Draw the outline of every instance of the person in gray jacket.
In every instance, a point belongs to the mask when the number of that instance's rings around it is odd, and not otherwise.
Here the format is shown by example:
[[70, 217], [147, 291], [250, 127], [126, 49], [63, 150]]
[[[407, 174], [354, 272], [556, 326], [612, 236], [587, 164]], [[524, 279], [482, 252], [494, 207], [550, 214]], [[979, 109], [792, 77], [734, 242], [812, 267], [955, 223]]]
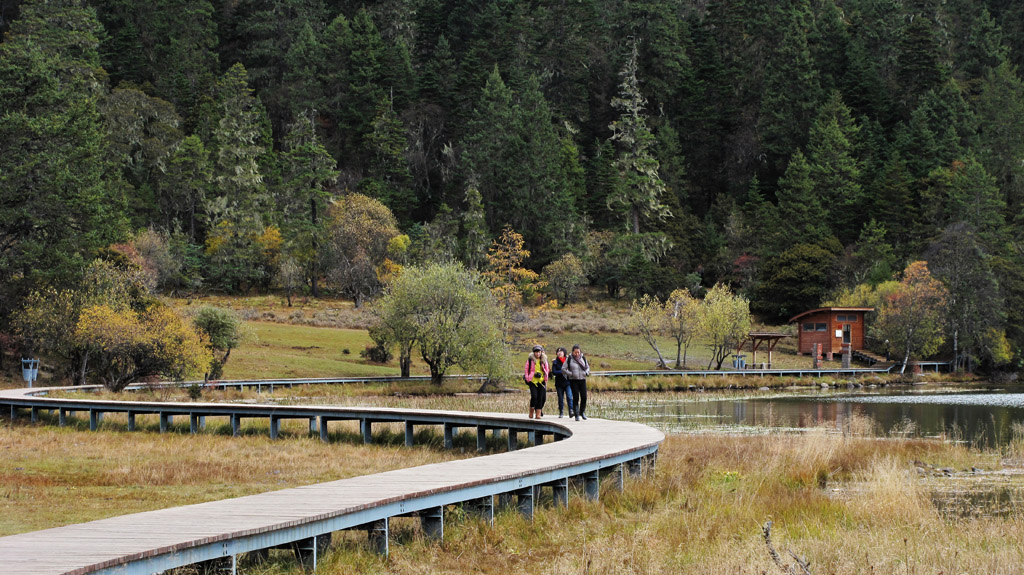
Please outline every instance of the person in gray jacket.
[[587, 401], [586, 377], [590, 375], [590, 368], [589, 363], [583, 354], [579, 344], [574, 344], [570, 355], [566, 360], [562, 368], [563, 375], [568, 379], [572, 393], [572, 402], [576, 420], [587, 419], [585, 412]]

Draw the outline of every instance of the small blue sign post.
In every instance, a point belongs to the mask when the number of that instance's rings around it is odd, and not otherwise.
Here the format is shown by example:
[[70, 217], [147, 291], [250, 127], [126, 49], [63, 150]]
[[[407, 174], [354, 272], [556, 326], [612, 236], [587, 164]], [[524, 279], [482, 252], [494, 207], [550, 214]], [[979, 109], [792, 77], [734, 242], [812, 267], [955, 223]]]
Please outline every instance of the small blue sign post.
[[39, 359], [26, 359], [24, 358], [21, 360], [22, 364], [23, 379], [27, 382], [28, 387], [32, 387], [33, 382], [38, 379], [38, 375]]

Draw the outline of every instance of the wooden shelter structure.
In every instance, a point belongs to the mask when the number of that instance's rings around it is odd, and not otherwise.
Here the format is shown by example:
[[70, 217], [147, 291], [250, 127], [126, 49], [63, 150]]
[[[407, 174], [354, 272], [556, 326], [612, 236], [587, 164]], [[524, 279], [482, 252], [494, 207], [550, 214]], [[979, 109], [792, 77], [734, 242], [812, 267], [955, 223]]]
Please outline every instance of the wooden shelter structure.
[[768, 362], [765, 368], [772, 369], [772, 352], [780, 340], [791, 336], [788, 334], [777, 332], [750, 332], [746, 340], [742, 340], [737, 348], [737, 355], [741, 352], [748, 341], [750, 342], [752, 356], [750, 366], [754, 368], [758, 368], [757, 361], [757, 353], [763, 344], [765, 350], [768, 354]]
[[813, 344], [820, 344], [821, 354], [828, 360], [833, 360], [834, 354], [841, 354], [847, 345], [851, 352], [865, 348], [865, 315], [876, 310], [870, 307], [826, 307], [806, 311], [791, 318], [789, 323], [797, 323], [798, 333], [798, 354], [811, 354]]

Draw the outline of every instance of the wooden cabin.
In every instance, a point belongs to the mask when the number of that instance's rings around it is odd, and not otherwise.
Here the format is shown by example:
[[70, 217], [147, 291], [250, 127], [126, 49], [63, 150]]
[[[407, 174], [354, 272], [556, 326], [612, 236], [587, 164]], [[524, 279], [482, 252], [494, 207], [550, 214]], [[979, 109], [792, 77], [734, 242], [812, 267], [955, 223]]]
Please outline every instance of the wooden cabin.
[[873, 312], [875, 308], [863, 307], [828, 307], [806, 311], [792, 318], [789, 323], [797, 323], [798, 330], [798, 354], [811, 354], [813, 343], [821, 344], [822, 356], [829, 361], [836, 355], [841, 355], [844, 346], [849, 345], [852, 351], [863, 349], [865, 344], [865, 315], [869, 312]]

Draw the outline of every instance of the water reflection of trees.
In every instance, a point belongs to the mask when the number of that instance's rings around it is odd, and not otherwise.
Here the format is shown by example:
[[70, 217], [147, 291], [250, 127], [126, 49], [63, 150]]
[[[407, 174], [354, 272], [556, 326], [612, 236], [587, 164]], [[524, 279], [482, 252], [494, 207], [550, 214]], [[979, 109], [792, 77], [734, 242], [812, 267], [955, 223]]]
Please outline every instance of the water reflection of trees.
[[[988, 447], [1007, 444], [1012, 440], [1014, 423], [1024, 423], [1024, 408], [988, 406], [908, 403], [861, 403], [854, 401], [826, 401], [810, 399], [779, 398], [735, 400], [650, 402], [651, 417], [665, 420], [667, 425], [682, 424], [686, 427], [717, 426], [724, 424], [750, 426], [786, 428], [831, 427], [846, 434], [852, 428], [862, 429], [870, 427], [890, 435], [932, 437], [941, 437], [948, 440], [968, 442], [976, 446]], [[862, 421], [867, 418], [874, 422], [867, 427]]]

